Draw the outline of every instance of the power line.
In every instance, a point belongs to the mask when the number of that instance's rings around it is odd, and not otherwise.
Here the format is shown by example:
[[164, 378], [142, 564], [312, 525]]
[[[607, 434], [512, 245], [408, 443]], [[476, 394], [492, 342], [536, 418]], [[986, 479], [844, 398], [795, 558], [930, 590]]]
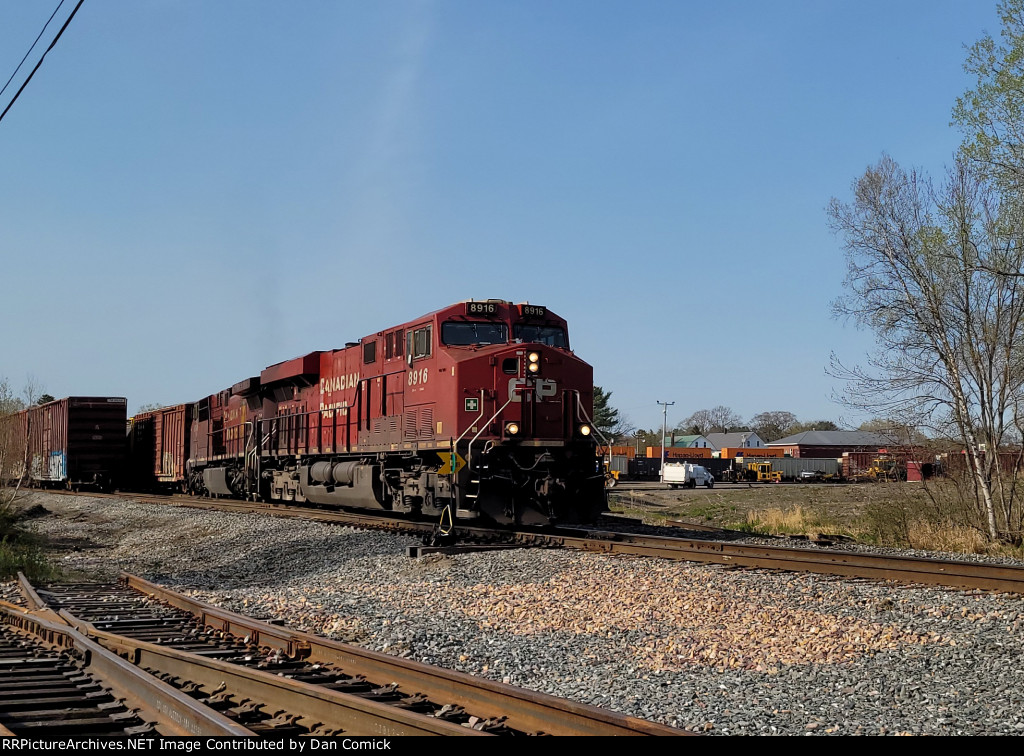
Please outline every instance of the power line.
[[74, 9], [62, 26], [55, 37], [21, 86], [15, 94], [11, 101], [0, 115], [1, 122], [41, 65], [48, 52], [52, 50], [74, 17], [84, 1], [85, 0], [79, 0]]
[[45, 24], [37, 37], [21, 60], [16, 68], [0, 91], [1, 96], [10, 84], [13, 79], [21, 68], [27, 58], [35, 47], [39, 40], [45, 32], [48, 26], [62, 6], [65, 0], [60, 0], [58, 5]]

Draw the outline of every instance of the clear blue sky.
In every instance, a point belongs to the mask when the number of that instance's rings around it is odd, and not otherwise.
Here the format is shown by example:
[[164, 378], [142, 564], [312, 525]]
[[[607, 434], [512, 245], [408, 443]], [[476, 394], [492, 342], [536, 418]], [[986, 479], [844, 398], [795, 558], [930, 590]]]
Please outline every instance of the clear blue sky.
[[[994, 0], [609, 1], [597, 0], [298, 2], [166, 0], [88, 0], [0, 127], [1, 374], [19, 386], [30, 372], [53, 394], [127, 395], [130, 405], [192, 401], [299, 353], [329, 348], [467, 297], [543, 303], [568, 319], [574, 347], [633, 423], [661, 427], [659, 400], [671, 400], [670, 425], [699, 408], [727, 404], [746, 418], [762, 410], [790, 410], [803, 419], [857, 419], [830, 401], [835, 382], [824, 373], [831, 349], [854, 362], [872, 345], [869, 337], [830, 318], [829, 303], [841, 292], [842, 250], [825, 223], [829, 198], [849, 198], [851, 182], [882, 154], [937, 172], [950, 162], [960, 135], [949, 124], [954, 99], [971, 83], [962, 69], [966, 45], [999, 28]], [[0, 84], [9, 76], [58, 0], [31, 0], [0, 8]]]

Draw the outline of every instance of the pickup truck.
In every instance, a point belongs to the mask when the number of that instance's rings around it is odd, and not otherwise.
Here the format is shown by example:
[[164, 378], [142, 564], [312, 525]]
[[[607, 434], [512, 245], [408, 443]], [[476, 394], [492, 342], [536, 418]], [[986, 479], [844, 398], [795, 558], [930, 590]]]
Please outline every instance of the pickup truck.
[[692, 488], [701, 485], [712, 488], [714, 484], [714, 476], [703, 466], [691, 463], [669, 463], [664, 465], [662, 478], [663, 482], [668, 483], [670, 488], [675, 489], [681, 486]]

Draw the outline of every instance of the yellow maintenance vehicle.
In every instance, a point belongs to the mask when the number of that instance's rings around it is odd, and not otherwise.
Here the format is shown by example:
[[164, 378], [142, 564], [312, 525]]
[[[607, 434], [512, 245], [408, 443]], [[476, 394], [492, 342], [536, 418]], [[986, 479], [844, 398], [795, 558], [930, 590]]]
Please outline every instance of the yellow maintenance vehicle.
[[782, 481], [782, 471], [776, 470], [772, 470], [772, 466], [770, 462], [752, 462], [747, 464], [747, 479], [752, 481], [763, 482], [775, 482], [777, 483]]
[[891, 454], [881, 453], [871, 461], [872, 463], [866, 474], [868, 478], [878, 481], [897, 481], [902, 479], [905, 474], [901, 475], [901, 469], [896, 460]]

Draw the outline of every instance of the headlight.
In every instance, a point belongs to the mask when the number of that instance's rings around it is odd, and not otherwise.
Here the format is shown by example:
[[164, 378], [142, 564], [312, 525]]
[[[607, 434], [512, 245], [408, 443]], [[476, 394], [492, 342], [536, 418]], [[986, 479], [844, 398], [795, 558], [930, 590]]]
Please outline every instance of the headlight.
[[536, 352], [530, 352], [528, 356], [529, 363], [538, 363], [540, 359], [540, 355]]
[[505, 427], [506, 433], [511, 436], [518, 435], [520, 429], [518, 424], [514, 422], [508, 422]]
[[591, 426], [584, 424], [579, 427], [579, 433], [585, 437], [591, 435]]
[[535, 362], [530, 362], [527, 367], [527, 368], [530, 373], [537, 373], [540, 367], [539, 363]]

